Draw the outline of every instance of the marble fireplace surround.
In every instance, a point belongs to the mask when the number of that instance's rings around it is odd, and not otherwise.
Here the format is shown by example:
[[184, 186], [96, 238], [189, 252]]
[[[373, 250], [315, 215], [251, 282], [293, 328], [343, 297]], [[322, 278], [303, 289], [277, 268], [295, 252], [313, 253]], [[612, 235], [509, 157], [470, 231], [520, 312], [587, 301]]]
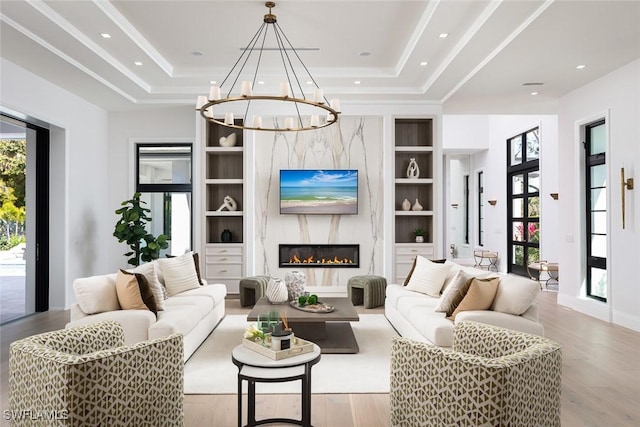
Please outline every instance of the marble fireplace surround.
[[[293, 269], [305, 272], [308, 287], [332, 287], [334, 291], [345, 290], [349, 278], [356, 275], [372, 274], [383, 275], [384, 215], [384, 185], [385, 171], [383, 157], [383, 117], [370, 117], [342, 116], [337, 125], [312, 131], [298, 132], [256, 132], [254, 144], [254, 172], [255, 202], [252, 220], [255, 228], [252, 245], [255, 274], [262, 274], [282, 278]], [[358, 169], [358, 215], [281, 215], [279, 204], [279, 177], [281, 169]], [[298, 266], [282, 268], [279, 264], [279, 244], [358, 244], [360, 263], [358, 268], [302, 268]]]
[[279, 244], [279, 268], [359, 268], [359, 244], [305, 244], [297, 243], [295, 244]]

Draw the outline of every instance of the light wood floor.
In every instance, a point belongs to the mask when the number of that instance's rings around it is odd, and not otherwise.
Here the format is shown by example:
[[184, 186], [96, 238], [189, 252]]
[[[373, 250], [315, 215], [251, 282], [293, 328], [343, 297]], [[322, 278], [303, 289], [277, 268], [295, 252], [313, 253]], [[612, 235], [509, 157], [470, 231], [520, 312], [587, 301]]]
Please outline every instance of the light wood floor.
[[[563, 344], [562, 426], [640, 426], [640, 333], [606, 323], [581, 314], [556, 304], [556, 293], [543, 292], [539, 298], [540, 310], [540, 320], [545, 327], [546, 336]], [[315, 427], [379, 427], [389, 426], [389, 394], [328, 394], [312, 396], [312, 422]], [[42, 332], [62, 328], [68, 319], [68, 312], [49, 312], [32, 316], [0, 327], [0, 363], [2, 410], [8, 409], [8, 388], [7, 380], [9, 343], [20, 338]], [[186, 395], [185, 400], [185, 426], [201, 426], [224, 427], [236, 425], [236, 395]], [[258, 418], [275, 416], [299, 417], [300, 398], [289, 395], [264, 395], [258, 397], [256, 413]], [[227, 314], [241, 314], [249, 311], [239, 307], [239, 300], [227, 300]], [[382, 309], [366, 310], [360, 308], [359, 312], [382, 313]]]

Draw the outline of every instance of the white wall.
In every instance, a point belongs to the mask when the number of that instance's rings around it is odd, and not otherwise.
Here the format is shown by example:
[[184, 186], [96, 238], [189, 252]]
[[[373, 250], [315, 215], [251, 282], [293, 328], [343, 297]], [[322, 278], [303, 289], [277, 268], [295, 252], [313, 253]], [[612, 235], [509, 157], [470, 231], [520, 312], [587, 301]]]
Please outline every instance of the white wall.
[[50, 309], [67, 308], [73, 300], [72, 281], [76, 278], [105, 271], [107, 249], [104, 244], [104, 235], [110, 230], [106, 220], [107, 164], [106, 160], [107, 134], [107, 113], [100, 108], [58, 87], [5, 59], [1, 59], [0, 85], [2, 89], [1, 103], [2, 107], [35, 119], [51, 124], [51, 158], [50, 227], [51, 231], [50, 252]]
[[[622, 230], [621, 215], [620, 167], [625, 166], [627, 176], [635, 177], [637, 183], [640, 170], [640, 77], [640, 59], [625, 66], [565, 96], [560, 102], [559, 117], [559, 163], [563, 179], [560, 183], [559, 248], [561, 271], [561, 283], [558, 302], [590, 315], [636, 330], [640, 330], [640, 287], [638, 283], [638, 265], [640, 261], [640, 236], [638, 230], [640, 223], [640, 213], [636, 195], [640, 188], [636, 183], [636, 189], [627, 192], [626, 228]], [[579, 126], [591, 120], [608, 115], [608, 147], [607, 156], [608, 176], [609, 248], [607, 262], [610, 295], [606, 304], [585, 297], [584, 267], [584, 228], [585, 218], [582, 161], [582, 140], [579, 134]]]
[[[194, 121], [194, 107], [189, 106], [181, 107], [157, 108], [141, 111], [109, 112], [108, 139], [108, 162], [110, 166], [108, 172], [107, 210], [108, 232], [103, 243], [108, 249], [108, 257], [106, 265], [111, 271], [115, 271], [119, 268], [127, 267], [126, 257], [122, 256], [127, 250], [126, 244], [117, 242], [116, 238], [112, 236], [113, 230], [118, 218], [114, 211], [120, 207], [120, 203], [124, 200], [130, 199], [135, 190], [134, 168], [135, 162], [134, 142], [193, 142], [193, 165], [194, 169], [193, 208], [196, 213], [196, 220], [199, 216], [195, 201], [200, 194], [199, 179], [200, 147], [195, 143], [196, 125]], [[200, 236], [194, 235], [196, 248]]]
[[[559, 204], [550, 197], [549, 193], [558, 192], [557, 153], [557, 118], [553, 116], [499, 116], [495, 115], [484, 116], [446, 115], [442, 118], [445, 125], [443, 137], [443, 150], [447, 152], [453, 149], [458, 153], [466, 151], [473, 153], [470, 168], [472, 176], [470, 186], [474, 194], [470, 199], [474, 210], [478, 203], [476, 195], [477, 183], [476, 176], [478, 171], [483, 170], [485, 200], [494, 199], [498, 201], [494, 207], [485, 203], [485, 249], [499, 251], [499, 270], [505, 272], [507, 268], [506, 257], [507, 243], [507, 210], [506, 155], [507, 139], [535, 127], [539, 127], [541, 140], [540, 169], [542, 179], [541, 186], [541, 237], [540, 246], [542, 259], [559, 260], [558, 241], [558, 222]], [[477, 247], [477, 231], [470, 240], [473, 247]], [[473, 230], [477, 230], [477, 215], [473, 214], [474, 222]]]

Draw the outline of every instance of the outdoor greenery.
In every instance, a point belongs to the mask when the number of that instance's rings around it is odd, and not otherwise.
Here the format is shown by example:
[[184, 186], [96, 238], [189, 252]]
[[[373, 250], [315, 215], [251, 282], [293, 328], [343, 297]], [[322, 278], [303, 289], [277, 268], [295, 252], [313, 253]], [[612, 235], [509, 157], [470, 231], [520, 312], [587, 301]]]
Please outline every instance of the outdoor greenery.
[[7, 250], [25, 241], [25, 232], [26, 210], [25, 206], [26, 156], [26, 140], [0, 140], [0, 250]]
[[[119, 242], [126, 242], [129, 246], [131, 250], [123, 255], [130, 257], [127, 263], [136, 266], [140, 265], [141, 261], [146, 262], [152, 261], [158, 258], [160, 254], [160, 250], [168, 247], [168, 238], [163, 234], [155, 237], [147, 231], [146, 226], [153, 219], [148, 215], [151, 210], [143, 206], [147, 202], [140, 200], [141, 193], [136, 192], [130, 200], [123, 201], [120, 205], [124, 206], [114, 212], [121, 217], [116, 224], [113, 235], [117, 238]], [[145, 243], [144, 247], [142, 244], [143, 240]]]

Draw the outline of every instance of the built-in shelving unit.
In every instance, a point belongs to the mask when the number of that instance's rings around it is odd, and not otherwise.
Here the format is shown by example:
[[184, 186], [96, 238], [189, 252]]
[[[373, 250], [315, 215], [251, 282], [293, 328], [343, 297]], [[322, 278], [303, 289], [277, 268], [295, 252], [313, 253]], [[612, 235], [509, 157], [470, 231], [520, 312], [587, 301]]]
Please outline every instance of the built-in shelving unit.
[[[433, 119], [428, 118], [399, 118], [395, 120], [394, 166], [394, 213], [393, 217], [395, 233], [395, 278], [397, 283], [402, 283], [407, 274], [416, 255], [421, 255], [432, 259], [434, 255], [434, 157]], [[419, 171], [419, 176], [415, 178], [407, 178], [407, 170], [411, 158], [415, 158]], [[417, 199], [424, 209], [420, 210], [404, 210], [402, 206], [405, 199], [409, 201], [413, 208]], [[425, 230], [424, 243], [415, 243], [415, 237], [414, 230], [419, 228]]]
[[[211, 123], [207, 123], [204, 151], [204, 175], [205, 199], [204, 216], [205, 261], [205, 279], [211, 283], [222, 283], [226, 284], [230, 292], [237, 292], [239, 280], [244, 276], [244, 240], [245, 218], [245, 193], [244, 178], [245, 148], [243, 142], [243, 131], [229, 128]], [[237, 211], [219, 210], [227, 195], [233, 198], [237, 205]], [[236, 133], [236, 144], [231, 147], [222, 147], [219, 143], [220, 137], [229, 137], [231, 133]], [[224, 230], [230, 230], [232, 240], [223, 242], [221, 237]]]

